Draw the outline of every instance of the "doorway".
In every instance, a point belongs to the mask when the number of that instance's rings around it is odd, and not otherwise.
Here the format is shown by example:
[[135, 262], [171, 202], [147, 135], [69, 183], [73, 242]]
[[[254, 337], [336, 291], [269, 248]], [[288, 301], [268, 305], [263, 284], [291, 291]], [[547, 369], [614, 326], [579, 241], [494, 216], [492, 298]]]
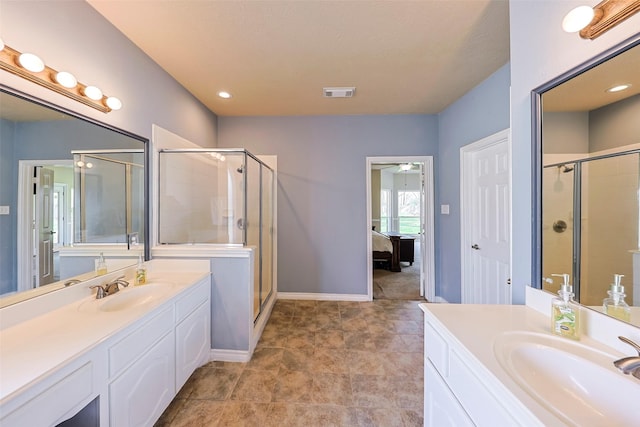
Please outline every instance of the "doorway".
[[[367, 247], [368, 299], [381, 298], [435, 300], [434, 223], [434, 210], [433, 156], [396, 156], [394, 157], [366, 157]], [[377, 251], [380, 239], [384, 244], [389, 245], [387, 241], [395, 241], [385, 252]], [[385, 292], [385, 283], [397, 283]], [[394, 262], [394, 251], [397, 257]]]
[[33, 289], [59, 280], [59, 258], [57, 254], [59, 247], [70, 243], [69, 234], [72, 227], [72, 195], [68, 188], [73, 188], [73, 162], [69, 160], [20, 160], [18, 168], [18, 190], [17, 243], [18, 291]]
[[510, 131], [507, 129], [460, 148], [461, 182], [461, 277], [462, 303], [475, 304], [511, 304], [511, 296], [511, 152]]

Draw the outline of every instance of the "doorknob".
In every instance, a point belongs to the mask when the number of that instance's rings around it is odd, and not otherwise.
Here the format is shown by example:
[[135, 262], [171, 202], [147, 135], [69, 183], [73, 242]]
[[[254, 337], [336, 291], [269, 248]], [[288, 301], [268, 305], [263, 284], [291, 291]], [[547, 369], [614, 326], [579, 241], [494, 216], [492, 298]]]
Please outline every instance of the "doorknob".
[[480, 246], [479, 248], [478, 244], [474, 244], [470, 247], [475, 250], [480, 250]]

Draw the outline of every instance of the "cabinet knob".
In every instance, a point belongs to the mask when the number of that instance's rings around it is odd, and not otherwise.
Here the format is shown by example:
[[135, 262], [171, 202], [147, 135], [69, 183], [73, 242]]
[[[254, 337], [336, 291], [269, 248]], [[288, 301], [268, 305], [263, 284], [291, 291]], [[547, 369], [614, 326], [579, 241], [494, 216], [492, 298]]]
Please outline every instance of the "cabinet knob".
[[480, 250], [480, 246], [479, 248], [478, 244], [474, 244], [470, 247], [475, 250]]

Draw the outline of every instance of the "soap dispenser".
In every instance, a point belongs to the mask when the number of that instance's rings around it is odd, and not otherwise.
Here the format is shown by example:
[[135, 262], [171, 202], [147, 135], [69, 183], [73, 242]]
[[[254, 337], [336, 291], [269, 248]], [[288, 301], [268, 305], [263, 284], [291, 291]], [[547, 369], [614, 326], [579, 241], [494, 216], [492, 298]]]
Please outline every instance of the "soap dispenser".
[[99, 257], [98, 258], [95, 263], [96, 275], [99, 276], [107, 274], [107, 266], [103, 253], [101, 252]]
[[136, 268], [136, 271], [134, 285], [142, 285], [146, 283], [146, 268], [143, 261], [142, 253], [140, 253], [139, 256], [138, 260], [138, 264]]
[[558, 293], [559, 297], [555, 297], [552, 301], [551, 329], [554, 334], [573, 339], [579, 339], [579, 308], [573, 299], [574, 295], [572, 287], [569, 282], [570, 274], [552, 274], [552, 276], [563, 277], [563, 282]]
[[618, 274], [614, 274], [614, 283], [611, 284], [611, 289], [607, 292], [610, 297], [603, 299], [603, 305], [604, 313], [624, 321], [630, 322], [630, 308], [624, 300], [625, 295], [624, 288], [621, 283], [621, 279], [625, 275]]

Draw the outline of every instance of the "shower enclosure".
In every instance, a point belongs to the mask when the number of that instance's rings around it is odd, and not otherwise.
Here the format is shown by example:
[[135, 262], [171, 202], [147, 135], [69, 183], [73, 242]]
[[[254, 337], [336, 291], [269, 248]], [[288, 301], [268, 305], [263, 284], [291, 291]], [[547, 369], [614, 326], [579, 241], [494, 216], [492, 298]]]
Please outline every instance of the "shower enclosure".
[[626, 301], [630, 304], [640, 299], [639, 291], [633, 287], [638, 278], [634, 278], [634, 257], [638, 257], [640, 245], [639, 227], [640, 215], [639, 203], [640, 177], [640, 150], [623, 152], [546, 165], [543, 170], [542, 238], [543, 242], [542, 266], [545, 289], [555, 293], [561, 282], [551, 274], [571, 273], [577, 300], [583, 304], [593, 306], [601, 306], [615, 274], [622, 274], [627, 296]]
[[207, 245], [221, 247], [255, 247], [253, 273], [253, 319], [257, 319], [272, 294], [273, 278], [273, 210], [274, 174], [272, 169], [255, 156], [243, 149], [164, 149], [159, 152], [159, 182], [158, 243], [162, 245]]

